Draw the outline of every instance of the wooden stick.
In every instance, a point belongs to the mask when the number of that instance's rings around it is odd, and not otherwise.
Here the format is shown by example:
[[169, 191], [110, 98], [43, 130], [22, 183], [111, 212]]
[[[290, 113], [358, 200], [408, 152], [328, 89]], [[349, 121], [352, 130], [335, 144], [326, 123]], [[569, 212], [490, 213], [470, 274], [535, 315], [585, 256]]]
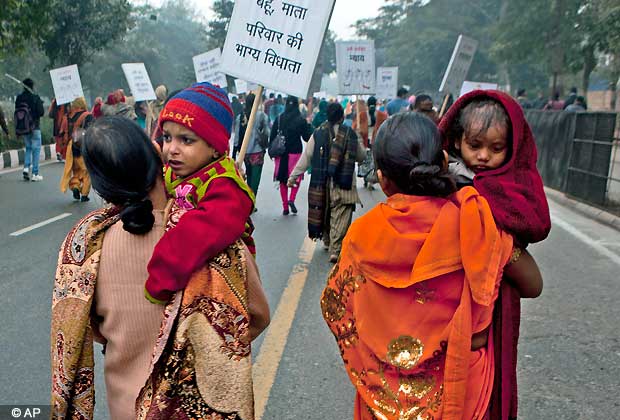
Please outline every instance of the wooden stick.
[[358, 95], [356, 95], [355, 107], [356, 111], [356, 124], [358, 133], [360, 136], [361, 137], [360, 115], [360, 100], [358, 99]]
[[443, 117], [443, 116], [446, 111], [446, 109], [448, 101], [450, 95], [451, 94], [447, 93], [444, 98], [441, 109], [440, 108], [439, 118]]
[[254, 93], [255, 97], [250, 116], [245, 132], [241, 148], [237, 156], [236, 164], [239, 168], [243, 162], [248, 148], [255, 119], [259, 106], [262, 100], [263, 86], [260, 84]]

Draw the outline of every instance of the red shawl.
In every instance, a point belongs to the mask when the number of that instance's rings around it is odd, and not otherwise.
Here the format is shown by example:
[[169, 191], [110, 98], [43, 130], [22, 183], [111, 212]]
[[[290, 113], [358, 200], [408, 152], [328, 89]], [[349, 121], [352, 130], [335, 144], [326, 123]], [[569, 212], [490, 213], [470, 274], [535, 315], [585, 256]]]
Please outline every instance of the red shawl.
[[[454, 139], [449, 138], [450, 129], [458, 117], [461, 109], [474, 99], [493, 99], [501, 103], [508, 115], [512, 128], [512, 152], [509, 161], [497, 169], [476, 175], [474, 179], [474, 186], [488, 201], [497, 224], [514, 235], [524, 246], [528, 243], [541, 241], [547, 237], [551, 227], [549, 210], [540, 175], [536, 167], [537, 153], [535, 141], [520, 105], [511, 97], [505, 93], [493, 90], [476, 90], [461, 97], [449, 110], [439, 124], [439, 128], [444, 138], [444, 148], [449, 149], [450, 144]], [[496, 364], [493, 391], [490, 404], [491, 420], [505, 420], [517, 417], [518, 395], [516, 371], [517, 355], [520, 321], [520, 296], [517, 290], [506, 282], [502, 282], [493, 320], [494, 346]]]
[[449, 128], [457, 119], [462, 108], [474, 99], [493, 99], [501, 103], [507, 113], [512, 125], [512, 152], [510, 160], [499, 168], [476, 175], [474, 179], [474, 186], [489, 202], [496, 222], [501, 228], [511, 233], [523, 244], [539, 242], [546, 238], [551, 228], [550, 215], [541, 177], [536, 167], [537, 151], [534, 139], [521, 107], [513, 98], [503, 92], [492, 90], [475, 90], [461, 97], [455, 102], [441, 121], [439, 128], [444, 138], [444, 147], [448, 150], [449, 143], [455, 139], [448, 139]]

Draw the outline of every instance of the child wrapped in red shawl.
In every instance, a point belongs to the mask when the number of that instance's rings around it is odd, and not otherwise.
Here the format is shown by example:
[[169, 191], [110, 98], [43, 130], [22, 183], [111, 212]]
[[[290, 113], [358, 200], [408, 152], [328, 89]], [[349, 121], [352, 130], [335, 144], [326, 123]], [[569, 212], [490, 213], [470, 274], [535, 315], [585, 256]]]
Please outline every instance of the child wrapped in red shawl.
[[[521, 107], [513, 98], [502, 92], [491, 90], [477, 90], [463, 96], [452, 106], [439, 125], [444, 141], [444, 145], [450, 156], [449, 171], [456, 177], [458, 187], [473, 185], [488, 201], [497, 225], [515, 236], [515, 243], [522, 247], [546, 238], [551, 228], [549, 210], [540, 175], [536, 167], [537, 153], [534, 139]], [[516, 357], [520, 317], [520, 296], [508, 282], [503, 281], [494, 318], [495, 347], [497, 364], [494, 393], [491, 403], [491, 418], [516, 418], [517, 409]]]
[[175, 201], [174, 208], [183, 210], [170, 216], [173, 222], [178, 222], [174, 228], [167, 230], [156, 246], [148, 266], [149, 276], [145, 285], [145, 296], [154, 303], [166, 303], [176, 291], [184, 289], [194, 272], [238, 239], [243, 238], [251, 252], [255, 253], [251, 233], [252, 229], [249, 219], [254, 203], [254, 195], [238, 173], [234, 164], [227, 154], [233, 118], [231, 106], [226, 91], [208, 83], [197, 83], [175, 95], [161, 112], [158, 123], [163, 135], [164, 174], [167, 192]]

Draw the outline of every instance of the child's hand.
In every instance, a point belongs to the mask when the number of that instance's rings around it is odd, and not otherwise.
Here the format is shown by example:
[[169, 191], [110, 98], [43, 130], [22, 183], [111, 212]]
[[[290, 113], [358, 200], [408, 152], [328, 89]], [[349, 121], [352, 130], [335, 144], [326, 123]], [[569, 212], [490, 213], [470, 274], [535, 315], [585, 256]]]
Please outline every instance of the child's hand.
[[291, 178], [289, 178], [287, 182], [287, 186], [292, 188], [296, 186], [296, 180]]
[[235, 166], [243, 179], [245, 180], [247, 179], [243, 166], [243, 162], [235, 161]]

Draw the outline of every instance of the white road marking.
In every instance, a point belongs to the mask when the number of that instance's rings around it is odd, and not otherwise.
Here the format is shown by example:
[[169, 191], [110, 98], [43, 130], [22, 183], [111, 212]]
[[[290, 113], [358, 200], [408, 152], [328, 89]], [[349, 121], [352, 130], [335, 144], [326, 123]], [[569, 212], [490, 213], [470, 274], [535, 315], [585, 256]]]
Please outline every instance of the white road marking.
[[551, 218], [552, 224], [558, 226], [581, 241], [588, 245], [595, 250], [608, 258], [618, 265], [620, 266], [620, 255], [613, 252], [601, 244], [601, 242], [594, 239], [589, 236], [578, 229], [568, 222], [557, 216], [552, 214]]
[[278, 305], [267, 331], [259, 353], [253, 368], [253, 377], [255, 408], [255, 419], [261, 420], [263, 416], [282, 356], [308, 274], [309, 266], [317, 243], [306, 237], [299, 253], [300, 262], [294, 267], [289, 278], [288, 284], [282, 294]]
[[65, 218], [72, 215], [69, 213], [64, 213], [59, 215], [43, 221], [32, 225], [12, 233], [9, 235], [16, 237], [41, 227], [52, 223]]

